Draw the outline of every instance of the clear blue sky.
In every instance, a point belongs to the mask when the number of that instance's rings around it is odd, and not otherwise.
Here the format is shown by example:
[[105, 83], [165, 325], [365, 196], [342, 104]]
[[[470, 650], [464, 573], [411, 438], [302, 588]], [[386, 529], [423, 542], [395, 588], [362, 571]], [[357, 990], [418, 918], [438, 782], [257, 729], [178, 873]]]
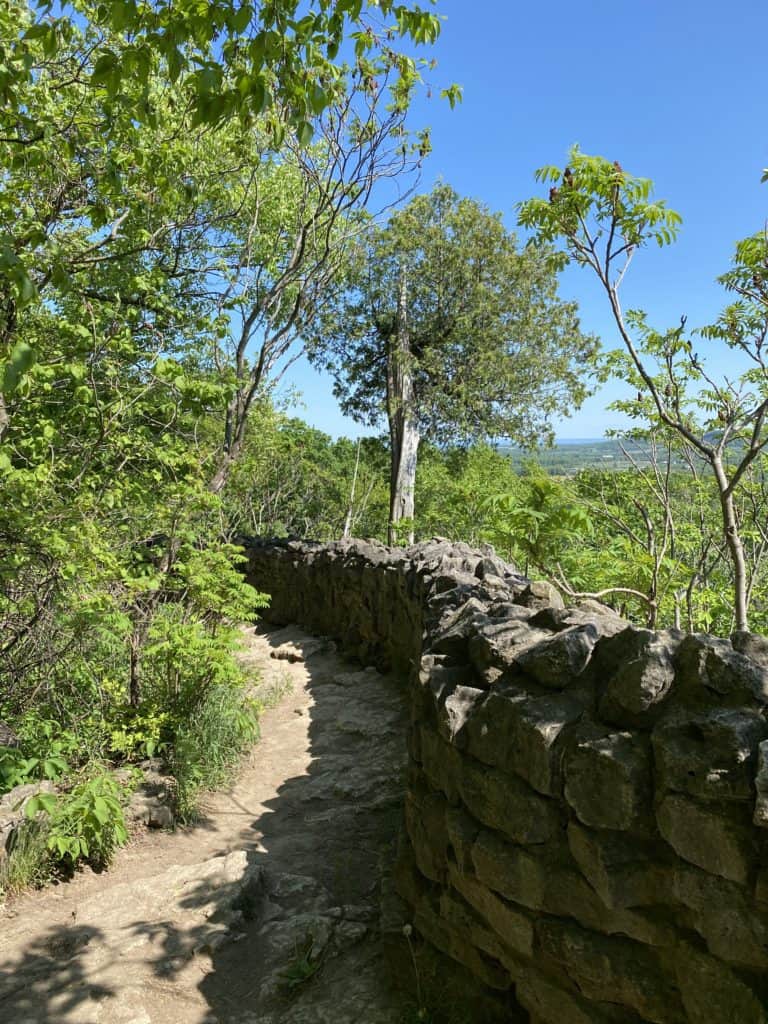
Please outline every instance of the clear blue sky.
[[[446, 16], [441, 39], [433, 51], [440, 65], [429, 75], [435, 91], [455, 80], [464, 87], [464, 102], [452, 112], [444, 101], [422, 97], [414, 104], [412, 126], [432, 125], [433, 152], [425, 164], [420, 191], [427, 191], [440, 176], [458, 190], [502, 212], [510, 229], [515, 227], [515, 203], [537, 192], [532, 172], [543, 163], [562, 163], [571, 144], [621, 162], [631, 173], [653, 178], [657, 193], [684, 216], [680, 241], [666, 250], [644, 250], [637, 258], [623, 286], [625, 306], [646, 308], [655, 327], [674, 326], [685, 313], [690, 327], [710, 321], [723, 303], [723, 292], [713, 279], [726, 269], [736, 240], [763, 227], [768, 213], [768, 185], [760, 185], [761, 170], [768, 165], [768, 132], [765, 83], [768, 4], [754, 0], [725, 4], [720, 0], [667, 0], [517, 3], [500, 0], [440, 0], [436, 9]], [[303, 395], [302, 417], [331, 434], [359, 434], [358, 426], [340, 415], [329, 382], [301, 361], [287, 378]], [[604, 302], [587, 271], [570, 270], [562, 277], [561, 294], [579, 301], [584, 328], [599, 335], [608, 348], [618, 345]], [[619, 391], [608, 386], [556, 430], [562, 438], [601, 436], [606, 428], [621, 425], [618, 417], [604, 408]], [[728, 357], [714, 355], [712, 366], [726, 370]]]

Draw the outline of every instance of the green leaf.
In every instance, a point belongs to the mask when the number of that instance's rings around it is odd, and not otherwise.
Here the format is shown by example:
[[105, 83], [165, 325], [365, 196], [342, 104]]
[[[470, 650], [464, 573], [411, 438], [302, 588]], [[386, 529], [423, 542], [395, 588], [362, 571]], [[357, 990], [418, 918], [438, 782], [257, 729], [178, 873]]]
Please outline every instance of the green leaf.
[[101, 825], [106, 824], [110, 818], [110, 811], [106, 801], [101, 797], [98, 796], [94, 798], [92, 806], [92, 812]]
[[57, 798], [54, 794], [41, 792], [31, 798], [27, 803], [25, 807], [25, 815], [28, 819], [32, 819], [40, 812], [51, 815], [56, 808], [58, 802]]
[[29, 343], [18, 341], [11, 353], [10, 359], [4, 370], [0, 391], [5, 394], [12, 394], [16, 389], [24, 374], [31, 368], [35, 361], [35, 354]]

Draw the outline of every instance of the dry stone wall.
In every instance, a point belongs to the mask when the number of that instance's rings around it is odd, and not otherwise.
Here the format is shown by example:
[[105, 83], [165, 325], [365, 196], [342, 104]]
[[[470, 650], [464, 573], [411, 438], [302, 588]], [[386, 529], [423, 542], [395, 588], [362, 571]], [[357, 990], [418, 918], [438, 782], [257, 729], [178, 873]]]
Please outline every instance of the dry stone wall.
[[249, 548], [249, 579], [272, 596], [271, 618], [336, 636], [351, 656], [409, 673], [411, 709], [410, 752], [405, 831], [396, 877], [413, 927], [426, 941], [463, 965], [508, 1008], [509, 1020], [529, 1018], [533, 1024], [766, 1024], [768, 1009], [768, 639], [741, 633], [729, 639], [636, 628], [593, 601], [568, 609], [550, 584], [529, 582], [493, 555], [438, 540], [403, 551], [369, 543], [253, 543]]

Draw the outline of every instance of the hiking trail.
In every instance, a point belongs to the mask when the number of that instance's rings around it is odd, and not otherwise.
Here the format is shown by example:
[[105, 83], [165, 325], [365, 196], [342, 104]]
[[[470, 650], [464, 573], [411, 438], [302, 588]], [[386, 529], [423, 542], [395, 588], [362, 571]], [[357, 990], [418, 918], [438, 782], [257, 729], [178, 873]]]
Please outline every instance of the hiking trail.
[[231, 787], [206, 798], [198, 824], [171, 832], [143, 832], [118, 854], [110, 870], [99, 875], [86, 869], [67, 882], [19, 897], [0, 912], [0, 1021], [22, 1024], [400, 1024], [401, 1002], [387, 981], [379, 928], [381, 883], [392, 860], [400, 821], [405, 765], [405, 703], [397, 681], [372, 669], [358, 669], [341, 659], [328, 639], [311, 637], [292, 626], [281, 629], [248, 628], [243, 658], [261, 673], [260, 687], [281, 696], [261, 717], [261, 737]]

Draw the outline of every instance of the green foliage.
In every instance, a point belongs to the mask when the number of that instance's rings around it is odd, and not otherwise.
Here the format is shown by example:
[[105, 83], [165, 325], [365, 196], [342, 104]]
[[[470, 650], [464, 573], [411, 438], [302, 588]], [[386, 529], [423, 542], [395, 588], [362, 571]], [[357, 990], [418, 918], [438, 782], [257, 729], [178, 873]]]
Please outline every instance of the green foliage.
[[[640, 431], [651, 429], [668, 432], [705, 464], [719, 495], [722, 536], [731, 562], [733, 626], [738, 631], [749, 630], [748, 614], [757, 576], [748, 551], [753, 524], [743, 520], [743, 493], [749, 477], [760, 472], [768, 445], [768, 363], [763, 352], [768, 323], [768, 242], [763, 231], [738, 243], [731, 269], [719, 279], [728, 292], [736, 296], [714, 323], [687, 333], [685, 316], [677, 327], [660, 331], [653, 328], [642, 311], [623, 312], [619, 289], [635, 253], [652, 241], [664, 246], [675, 239], [681, 218], [660, 201], [653, 201], [651, 181], [630, 176], [618, 163], [587, 155], [572, 149], [568, 168], [544, 167], [537, 172], [538, 181], [553, 182], [548, 199], [535, 198], [519, 205], [520, 223], [534, 232], [533, 244], [539, 247], [562, 241], [564, 248], [555, 261], [561, 266], [570, 259], [593, 270], [605, 292], [624, 349], [609, 354], [604, 370], [624, 380], [638, 397], [617, 402], [615, 406], [638, 422]], [[697, 337], [706, 342], [721, 342], [740, 356], [742, 375], [719, 377], [706, 367], [706, 357], [696, 352]]]
[[474, 200], [462, 197], [441, 183], [429, 194], [416, 197], [383, 228], [373, 227], [348, 264], [346, 285], [334, 306], [325, 305], [316, 323], [313, 359], [333, 371], [344, 411], [365, 423], [378, 423], [384, 408], [396, 330], [399, 281], [407, 280], [408, 368], [414, 379], [414, 414], [421, 437], [442, 445], [487, 437], [510, 437], [527, 444], [551, 433], [550, 417], [569, 414], [587, 395], [588, 370], [597, 342], [580, 331], [575, 305], [558, 299], [556, 279], [547, 257], [519, 245], [496, 214]]
[[515, 490], [488, 495], [486, 503], [494, 518], [489, 538], [502, 550], [522, 552], [522, 570], [527, 574], [530, 568], [551, 573], [557, 565], [560, 553], [572, 546], [577, 546], [592, 533], [592, 521], [585, 508], [574, 500], [574, 495], [569, 485], [544, 474], [532, 463], [528, 471], [520, 480]]
[[336, 539], [342, 536], [348, 512], [351, 532], [357, 536], [383, 536], [386, 531], [387, 514], [386, 451], [380, 442], [372, 438], [362, 439], [358, 460], [358, 445], [344, 437], [336, 441], [297, 419], [290, 419], [265, 404], [256, 411], [246, 444], [230, 476], [222, 498], [227, 534], [234, 536], [304, 536], [319, 539]]
[[303, 943], [295, 949], [293, 958], [280, 974], [282, 986], [287, 994], [292, 995], [300, 988], [307, 984], [318, 972], [322, 965], [322, 955], [313, 955], [314, 945], [314, 937], [308, 933]]
[[8, 896], [18, 894], [27, 889], [40, 887], [50, 880], [53, 872], [53, 865], [47, 845], [48, 832], [44, 821], [26, 821], [16, 828], [12, 845], [4, 858], [0, 862], [0, 901]]
[[25, 808], [25, 815], [31, 820], [41, 813], [47, 816], [47, 847], [55, 859], [71, 867], [81, 860], [86, 860], [98, 870], [108, 866], [117, 848], [125, 843], [128, 838], [122, 805], [123, 791], [113, 776], [104, 771], [92, 773], [79, 781], [64, 795], [41, 793], [29, 800]]
[[[142, 5], [122, 0], [103, 5], [64, 4], [53, 13], [51, 4], [41, 4], [37, 15], [25, 4], [14, 5], [20, 33], [7, 60], [3, 99], [18, 104], [39, 60], [55, 61], [77, 28], [86, 22], [94, 38], [94, 56], [85, 70], [84, 81], [92, 91], [102, 91], [114, 105], [131, 96], [130, 115], [147, 126], [157, 123], [151, 88], [152, 73], [159, 65], [172, 84], [187, 80], [196, 123], [215, 124], [235, 117], [247, 122], [268, 111], [276, 145], [288, 121], [309, 140], [313, 122], [337, 95], [343, 94], [355, 72], [368, 77], [374, 89], [376, 77], [393, 73], [392, 102], [405, 104], [425, 62], [396, 49], [397, 38], [418, 46], [432, 46], [440, 33], [440, 19], [428, 9], [387, 0], [299, 4], [297, 0], [280, 0], [269, 4], [228, 2], [203, 8], [164, 2]], [[352, 68], [337, 57], [344, 44], [355, 51]], [[460, 90], [454, 85], [445, 92], [452, 105], [460, 97]]]

